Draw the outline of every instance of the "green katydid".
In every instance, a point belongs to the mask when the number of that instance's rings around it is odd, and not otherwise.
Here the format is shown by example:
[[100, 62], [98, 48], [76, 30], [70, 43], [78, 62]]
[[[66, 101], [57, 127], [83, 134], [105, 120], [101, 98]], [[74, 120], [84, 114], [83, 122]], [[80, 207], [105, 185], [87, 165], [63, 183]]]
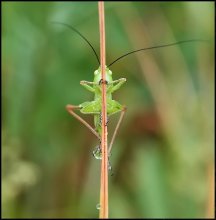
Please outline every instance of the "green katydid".
[[[79, 83], [85, 88], [91, 92], [94, 93], [94, 101], [86, 102], [79, 104], [81, 105], [75, 106], [71, 105], [67, 105], [66, 108], [70, 114], [74, 116], [76, 118], [92, 131], [92, 132], [100, 141], [101, 133], [101, 121], [102, 97], [102, 93], [101, 82], [102, 84], [101, 75], [101, 71], [100, 66], [94, 73], [94, 82], [82, 81]], [[112, 99], [112, 93], [119, 89], [126, 80], [125, 78], [118, 79], [113, 81], [112, 76], [112, 72], [106, 66], [106, 82], [107, 86], [106, 90], [107, 102], [107, 115], [108, 117], [119, 112], [121, 112], [121, 114], [110, 143], [108, 151], [110, 153], [116, 134], [120, 124], [123, 118], [126, 108], [126, 107], [122, 105], [118, 102]], [[94, 122], [95, 128], [92, 127], [78, 115], [73, 111], [76, 109], [80, 110], [81, 113], [86, 114], [93, 114], [94, 116]], [[101, 150], [99, 146], [93, 153], [94, 153], [94, 155], [97, 159], [101, 159]]]
[[[101, 126], [102, 92], [102, 88], [101, 83], [102, 85], [101, 72], [101, 66], [94, 72], [94, 78], [93, 82], [85, 81], [80, 81], [80, 84], [90, 92], [94, 93], [94, 101], [86, 102], [80, 104], [76, 106], [70, 104], [66, 106], [67, 111], [73, 116], [86, 126], [100, 141], [101, 139]], [[117, 80], [112, 80], [112, 71], [106, 66], [106, 81], [107, 87], [106, 85], [107, 107], [107, 119], [111, 115], [121, 112], [118, 122], [116, 126], [111, 140], [109, 146], [108, 152], [110, 153], [118, 130], [126, 110], [126, 107], [118, 102], [112, 99], [112, 93], [119, 89], [126, 80], [125, 78], [121, 78]], [[82, 118], [73, 111], [78, 110], [83, 114], [90, 114], [94, 115], [94, 124], [95, 128], [94, 128]], [[54, 22], [57, 24], [62, 24], [74, 31], [78, 34], [89, 44], [93, 51], [96, 56], [98, 63], [100, 64], [98, 56], [94, 49], [87, 39], [78, 31], [70, 25], [58, 22]], [[93, 152], [94, 157], [97, 159], [101, 159], [101, 150], [99, 145]]]
[[[82, 103], [78, 105], [67, 105], [66, 108], [69, 113], [86, 126], [100, 141], [101, 139], [101, 124], [102, 98], [101, 83], [102, 85], [101, 66], [94, 72], [94, 78], [93, 82], [85, 81], [80, 81], [80, 84], [90, 92], [94, 93], [94, 100], [92, 101]], [[121, 56], [115, 60], [106, 67], [106, 81], [107, 87], [106, 85], [107, 107], [107, 118], [112, 115], [120, 112], [120, 116], [111, 139], [108, 150], [109, 156], [118, 130], [123, 118], [126, 111], [126, 106], [122, 105], [118, 102], [112, 99], [112, 93], [119, 89], [126, 81], [125, 77], [117, 80], [112, 80], [112, 71], [108, 68], [116, 62], [124, 57], [136, 52], [158, 48], [166, 47], [184, 43], [198, 41], [206, 41], [204, 40], [193, 40], [189, 40], [181, 41], [169, 44], [162, 45], [145, 48], [140, 49], [129, 52]], [[52, 23], [63, 25], [75, 32], [86, 41], [93, 51], [96, 57], [100, 66], [100, 62], [97, 54], [95, 50], [88, 40], [77, 30], [73, 27], [67, 24], [59, 22], [54, 22]], [[89, 114], [94, 115], [94, 123], [95, 129], [80, 116], [73, 111], [78, 110], [83, 114]], [[101, 150], [100, 145], [93, 151], [93, 156], [97, 159], [101, 159]], [[109, 170], [111, 167], [109, 164]]]

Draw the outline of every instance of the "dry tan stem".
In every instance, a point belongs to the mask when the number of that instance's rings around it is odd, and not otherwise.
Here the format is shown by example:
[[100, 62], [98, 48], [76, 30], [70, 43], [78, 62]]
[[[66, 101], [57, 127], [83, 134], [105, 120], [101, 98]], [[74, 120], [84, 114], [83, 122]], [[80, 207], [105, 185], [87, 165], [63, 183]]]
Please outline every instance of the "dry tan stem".
[[213, 162], [209, 163], [207, 170], [208, 174], [208, 192], [209, 190], [207, 202], [206, 218], [214, 218], [215, 216], [215, 203], [214, 205], [215, 197], [215, 184], [214, 179], [215, 173], [214, 168], [214, 164], [211, 163]]
[[100, 43], [100, 58], [102, 77], [102, 125], [101, 146], [102, 153], [101, 170], [101, 178], [100, 199], [100, 210], [99, 217], [102, 218], [108, 218], [108, 159], [107, 138], [107, 128], [106, 124], [107, 120], [106, 99], [106, 88], [105, 79], [106, 81], [105, 74], [105, 59], [106, 61], [105, 52], [105, 28], [104, 7], [104, 2], [100, 1], [99, 3], [98, 1], [99, 19]]

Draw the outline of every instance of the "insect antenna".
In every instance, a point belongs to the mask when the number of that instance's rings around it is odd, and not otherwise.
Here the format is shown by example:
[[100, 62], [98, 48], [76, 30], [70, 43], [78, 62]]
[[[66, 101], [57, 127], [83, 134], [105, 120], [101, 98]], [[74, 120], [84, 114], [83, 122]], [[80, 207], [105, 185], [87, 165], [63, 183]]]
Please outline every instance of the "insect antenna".
[[65, 26], [75, 32], [86, 41], [93, 51], [100, 66], [100, 63], [98, 55], [95, 50], [91, 43], [85, 38], [87, 37], [85, 37], [76, 29], [70, 25], [66, 24], [67, 23], [57, 22], [52, 22], [52, 23], [61, 25]]
[[131, 54], [142, 51], [147, 50], [159, 48], [172, 46], [174, 45], [186, 43], [191, 42], [207, 42], [207, 40], [193, 39], [194, 40], [189, 40], [181, 41], [173, 43], [167, 44], [157, 46], [147, 47], [149, 48], [144, 48], [132, 51], [125, 54], [119, 57], [108, 65], [108, 67], [109, 67], [119, 60]]

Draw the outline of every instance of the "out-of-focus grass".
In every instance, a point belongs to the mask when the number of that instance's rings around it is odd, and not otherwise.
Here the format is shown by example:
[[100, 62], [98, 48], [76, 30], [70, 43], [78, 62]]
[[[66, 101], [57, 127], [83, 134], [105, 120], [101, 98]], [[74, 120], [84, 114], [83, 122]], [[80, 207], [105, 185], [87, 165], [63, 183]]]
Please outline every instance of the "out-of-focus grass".
[[[114, 175], [109, 181], [110, 217], [208, 217], [213, 216], [213, 193], [214, 133], [214, 100], [214, 77], [213, 73], [214, 65], [213, 48], [214, 6], [211, 2], [150, 3], [110, 2], [105, 4], [106, 16], [107, 64], [119, 56], [131, 50], [183, 40], [199, 38], [210, 40], [209, 43], [191, 43], [174, 47], [142, 52], [126, 57], [112, 66], [113, 78], [127, 77], [127, 82], [113, 97], [129, 107], [112, 152], [111, 162], [114, 170]], [[2, 7], [3, 18], [2, 53], [2, 120], [2, 166], [2, 199], [3, 217], [98, 217], [96, 206], [99, 200], [100, 163], [93, 158], [91, 152], [98, 143], [89, 132], [65, 111], [65, 104], [77, 104], [94, 98], [78, 84], [80, 80], [92, 81], [94, 70], [98, 68], [96, 59], [87, 44], [78, 36], [66, 28], [50, 23], [54, 21], [64, 22], [74, 26], [89, 39], [97, 51], [99, 51], [98, 16], [97, 3], [73, 3], [67, 2], [33, 3], [3, 2]], [[113, 116], [109, 123], [109, 134], [111, 134], [117, 117]], [[87, 120], [93, 122], [91, 117], [86, 116]]]

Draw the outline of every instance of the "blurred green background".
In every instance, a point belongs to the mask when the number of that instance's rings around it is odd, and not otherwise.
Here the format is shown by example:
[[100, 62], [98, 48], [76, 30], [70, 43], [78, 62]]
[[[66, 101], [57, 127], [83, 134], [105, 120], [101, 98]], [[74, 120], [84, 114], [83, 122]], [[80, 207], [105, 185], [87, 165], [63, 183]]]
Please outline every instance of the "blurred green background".
[[[152, 2], [105, 2], [106, 29], [107, 63], [111, 62], [124, 53], [137, 49], [191, 39], [208, 39], [210, 43], [190, 43], [133, 54], [114, 64], [111, 68], [114, 79], [124, 77], [128, 79], [124, 86], [114, 94], [114, 99], [129, 107], [113, 147], [111, 159], [114, 175], [109, 177], [109, 217], [126, 218], [173, 218], [212, 217], [214, 204], [214, 87], [214, 2], [172, 2], [168, 3]], [[85, 101], [93, 101], [93, 95], [78, 84], [81, 80], [93, 81], [93, 73], [99, 66], [89, 46], [75, 33], [63, 26], [51, 24], [52, 21], [63, 22], [76, 27], [94, 46], [99, 54], [98, 11], [97, 2], [31, 2], [2, 2], [2, 105], [2, 203], [3, 217], [20, 218], [46, 218], [51, 217], [74, 218], [98, 217], [96, 206], [99, 202], [100, 162], [94, 159], [91, 153], [98, 143], [94, 136], [64, 109], [67, 103], [77, 105]], [[113, 115], [109, 123], [109, 135], [111, 135], [118, 117]], [[93, 123], [92, 117], [84, 116], [88, 122]]]

